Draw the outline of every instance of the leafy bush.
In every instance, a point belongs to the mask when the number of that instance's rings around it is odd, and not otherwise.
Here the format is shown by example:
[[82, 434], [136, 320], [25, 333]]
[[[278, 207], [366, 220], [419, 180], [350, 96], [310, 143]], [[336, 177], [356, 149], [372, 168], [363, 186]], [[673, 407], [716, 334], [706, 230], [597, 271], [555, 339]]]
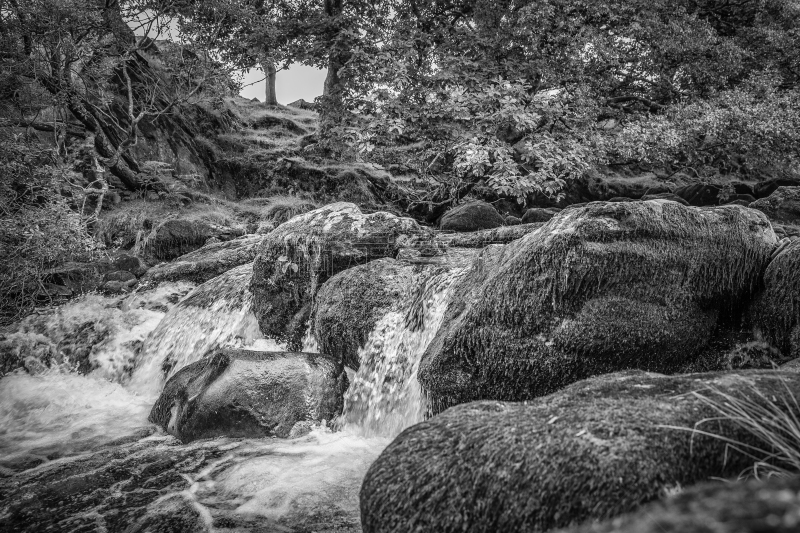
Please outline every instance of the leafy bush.
[[87, 231], [86, 224], [80, 215], [70, 207], [69, 199], [61, 193], [69, 172], [57, 167], [51, 151], [24, 142], [0, 139], [0, 256], [2, 260], [0, 271], [0, 322], [6, 322], [29, 310], [39, 299], [50, 297], [42, 278], [48, 269], [68, 261], [89, 259], [100, 251]]

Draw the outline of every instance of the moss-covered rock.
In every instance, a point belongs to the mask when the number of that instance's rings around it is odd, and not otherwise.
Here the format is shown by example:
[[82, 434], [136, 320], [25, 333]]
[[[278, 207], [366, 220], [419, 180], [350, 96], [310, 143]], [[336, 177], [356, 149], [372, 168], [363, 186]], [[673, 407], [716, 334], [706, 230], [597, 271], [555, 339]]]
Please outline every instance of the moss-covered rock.
[[535, 207], [527, 210], [522, 218], [522, 223], [524, 224], [536, 222], [544, 222], [548, 221], [560, 211], [558, 208], [541, 208]]
[[505, 226], [492, 229], [471, 232], [455, 233], [441, 233], [436, 235], [436, 242], [439, 247], [472, 248], [483, 248], [491, 244], [504, 244], [521, 238], [526, 235], [535, 231], [542, 227], [545, 223], [540, 222], [536, 223], [528, 223], [511, 226]]
[[350, 368], [358, 369], [360, 362], [358, 358], [358, 350], [363, 346], [378, 320], [388, 312], [396, 309], [398, 303], [413, 290], [414, 269], [413, 265], [386, 258], [348, 269], [334, 276], [323, 284], [315, 298], [314, 321], [314, 331], [321, 352], [330, 355]]
[[231, 269], [254, 260], [259, 246], [265, 240], [265, 235], [247, 235], [238, 238], [206, 245], [199, 249], [179, 257], [174, 261], [162, 264], [151, 269], [143, 281], [147, 283], [157, 283], [168, 281], [186, 280], [198, 283], [202, 283], [222, 274]]
[[800, 476], [792, 476], [787, 478], [773, 477], [762, 480], [753, 480], [734, 483], [710, 483], [689, 489], [662, 502], [652, 503], [633, 513], [600, 523], [591, 523], [563, 530], [559, 533], [664, 533], [668, 532], [693, 533], [794, 533], [800, 529]]
[[764, 290], [755, 299], [751, 309], [752, 320], [768, 340], [779, 349], [784, 356], [794, 358], [800, 357], [800, 239], [791, 242], [783, 241], [785, 245], [769, 264], [764, 275]]
[[800, 186], [780, 186], [770, 196], [757, 200], [750, 205], [751, 208], [759, 210], [766, 214], [771, 221], [779, 223], [800, 226]]
[[254, 309], [262, 332], [268, 337], [288, 342], [290, 349], [299, 349], [311, 308], [312, 299], [320, 285], [333, 275], [346, 269], [381, 257], [394, 257], [401, 247], [418, 240], [432, 241], [431, 232], [420, 227], [413, 219], [400, 217], [384, 212], [365, 214], [354, 204], [337, 202], [293, 218], [272, 231], [260, 246], [254, 265], [251, 286], [254, 298]]
[[664, 200], [624, 203], [593, 203], [581, 208], [567, 208], [539, 230], [479, 258], [447, 311], [445, 322], [423, 357], [419, 373], [420, 382], [429, 395], [433, 412], [453, 404], [476, 399], [523, 400], [547, 394], [577, 380], [598, 374], [629, 368], [675, 373], [701, 352], [717, 330], [735, 318], [757, 285], [777, 240], [767, 220], [761, 213], [737, 206], [699, 209]]
[[445, 213], [440, 222], [440, 229], [447, 231], [475, 231], [494, 228], [503, 226], [504, 222], [503, 218], [492, 205], [482, 201], [472, 201], [457, 206]]
[[208, 437], [231, 436], [259, 437], [268, 436], [288, 437], [293, 427], [297, 422], [331, 420], [341, 413], [344, 392], [349, 384], [342, 366], [319, 354], [272, 352], [260, 352], [245, 350], [225, 350], [183, 368], [167, 381], [161, 394], [151, 411], [149, 419], [185, 442]]
[[605, 519], [628, 512], [668, 491], [716, 477], [733, 477], [754, 463], [752, 458], [731, 450], [722, 440], [690, 431], [699, 423], [698, 429], [746, 444], [759, 444], [748, 430], [733, 422], [707, 421], [717, 414], [708, 401], [722, 401], [721, 393], [760, 402], [776, 397], [775, 407], [796, 406], [786, 394], [800, 395], [800, 375], [790, 372], [755, 370], [738, 372], [666, 376], [634, 371], [600, 376], [574, 384], [554, 394], [527, 403], [477, 402], [457, 406], [402, 432], [370, 467], [361, 489], [362, 524], [366, 533], [420, 531], [454, 532], [459, 531], [539, 532], [592, 519]]

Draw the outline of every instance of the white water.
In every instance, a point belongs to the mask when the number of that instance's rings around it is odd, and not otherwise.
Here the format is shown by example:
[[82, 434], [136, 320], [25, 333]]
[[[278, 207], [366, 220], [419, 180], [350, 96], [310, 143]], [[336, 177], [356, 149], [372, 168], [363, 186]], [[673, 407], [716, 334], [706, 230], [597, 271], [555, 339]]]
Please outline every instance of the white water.
[[[0, 379], [0, 454], [10, 459], [29, 457], [48, 459], [78, 453], [131, 434], [148, 425], [146, 418], [165, 380], [165, 361], [171, 374], [220, 346], [243, 346], [259, 349], [283, 349], [260, 335], [251, 309], [252, 297], [249, 291], [250, 265], [245, 265], [196, 288], [170, 309], [148, 303], [169, 290], [161, 288], [122, 300], [95, 295], [49, 316], [39, 317], [37, 326], [25, 334], [48, 337], [48, 327], [59, 331], [73, 323], [62, 318], [67, 315], [96, 318], [98, 323], [131, 324], [131, 328], [118, 327], [91, 353], [99, 368], [86, 377], [73, 373], [63, 366], [31, 375], [20, 371]], [[346, 395], [346, 406], [337, 431], [320, 426], [299, 439], [216, 439], [214, 443], [231, 452], [196, 478], [187, 480], [185, 493], [206, 508], [280, 521], [289, 517], [338, 516], [349, 527], [358, 525], [358, 490], [368, 466], [400, 430], [422, 419], [424, 409], [416, 374], [420, 357], [440, 326], [453, 282], [463, 270], [442, 271], [419, 275], [421, 289], [380, 320], [359, 355], [362, 363]], [[304, 349], [315, 352], [316, 340], [308, 333]], [[120, 367], [129, 368], [134, 360], [137, 366], [130, 381]], [[132, 348], [132, 340], [140, 340], [150, 333], [141, 350]]]
[[414, 293], [400, 306], [400, 310], [390, 312], [379, 321], [359, 354], [360, 368], [356, 373], [346, 394], [343, 418], [344, 426], [348, 431], [365, 436], [394, 436], [406, 427], [423, 420], [425, 408], [420, 387], [416, 377], [422, 355], [441, 325], [448, 302], [452, 285], [465, 270], [456, 269], [437, 273], [424, 272], [413, 281], [419, 292]]

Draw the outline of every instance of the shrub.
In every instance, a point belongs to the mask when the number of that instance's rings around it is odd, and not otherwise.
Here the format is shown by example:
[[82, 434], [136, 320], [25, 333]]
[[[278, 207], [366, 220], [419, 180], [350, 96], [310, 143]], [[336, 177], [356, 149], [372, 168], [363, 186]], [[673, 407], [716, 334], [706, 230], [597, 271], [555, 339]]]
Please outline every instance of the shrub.
[[[50, 298], [48, 289], [44, 282], [45, 273], [49, 269], [70, 260], [87, 260], [99, 252], [99, 248], [87, 231], [84, 219], [70, 207], [69, 198], [62, 194], [62, 187], [71, 176], [69, 172], [57, 166], [51, 152], [22, 141], [5, 139], [0, 141], [0, 254], [2, 265], [0, 269], [0, 323], [8, 322], [28, 311], [39, 301]], [[76, 196], [77, 204], [82, 205], [83, 198]]]

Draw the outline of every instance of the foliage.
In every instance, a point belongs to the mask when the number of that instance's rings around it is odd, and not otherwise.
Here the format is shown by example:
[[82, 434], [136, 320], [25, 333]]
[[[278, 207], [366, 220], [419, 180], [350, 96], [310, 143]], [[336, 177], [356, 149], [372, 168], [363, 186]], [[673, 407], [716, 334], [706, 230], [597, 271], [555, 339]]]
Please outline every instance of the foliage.
[[524, 200], [532, 191], [557, 189], [593, 165], [606, 163], [662, 165], [674, 171], [692, 168], [698, 176], [797, 172], [798, 88], [800, 84], [800, 58], [791, 51], [800, 48], [800, 6], [795, 2], [745, 0], [734, 5], [718, 1], [614, 0], [599, 3], [580, 0], [472, 0], [453, 2], [423, 0], [394, 3], [390, 21], [363, 17], [358, 40], [340, 77], [346, 82], [344, 105], [347, 113], [335, 132], [353, 147], [360, 158], [383, 162], [403, 161], [455, 190], [460, 183], [484, 179], [500, 192]]
[[69, 173], [57, 166], [50, 150], [45, 151], [23, 142], [5, 139], [0, 142], [0, 256], [2, 260], [0, 271], [0, 323], [31, 309], [39, 298], [49, 298], [44, 279], [47, 269], [71, 260], [88, 259], [101, 251], [87, 231], [85, 221], [71, 207], [67, 198], [61, 192]]

